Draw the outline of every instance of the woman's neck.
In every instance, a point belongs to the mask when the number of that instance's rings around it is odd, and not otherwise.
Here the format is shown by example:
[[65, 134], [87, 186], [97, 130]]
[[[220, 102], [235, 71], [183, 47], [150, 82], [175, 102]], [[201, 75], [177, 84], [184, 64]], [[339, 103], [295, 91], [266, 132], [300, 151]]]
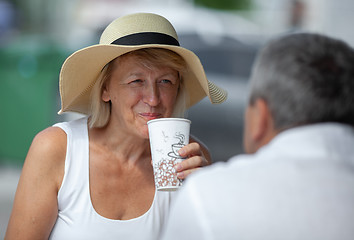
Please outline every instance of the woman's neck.
[[147, 158], [151, 156], [150, 150], [149, 139], [144, 139], [136, 135], [130, 134], [125, 133], [125, 131], [120, 131], [108, 125], [102, 128], [95, 128], [89, 129], [90, 144], [95, 147], [101, 148], [101, 150], [114, 154], [115, 158], [120, 161], [124, 161], [135, 162], [144, 158]]

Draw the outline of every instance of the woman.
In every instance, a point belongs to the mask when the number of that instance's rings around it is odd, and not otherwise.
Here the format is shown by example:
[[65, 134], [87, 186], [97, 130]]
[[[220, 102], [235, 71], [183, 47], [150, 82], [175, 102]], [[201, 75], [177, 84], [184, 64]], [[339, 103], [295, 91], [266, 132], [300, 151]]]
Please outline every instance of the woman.
[[[157, 239], [168, 213], [174, 193], [158, 192], [155, 189], [147, 125], [148, 120], [167, 117], [183, 117], [184, 110], [197, 102], [207, 95], [213, 103], [219, 103], [225, 100], [226, 93], [207, 80], [198, 58], [191, 52], [179, 46], [176, 33], [171, 24], [163, 17], [153, 14], [140, 13], [122, 17], [112, 22], [103, 33], [99, 44], [77, 51], [64, 62], [60, 75], [60, 90], [62, 106], [60, 113], [67, 111], [85, 113], [87, 117], [66, 123], [59, 123], [41, 132], [35, 137], [27, 155], [17, 190], [12, 213], [5, 239]], [[190, 144], [181, 149], [180, 155], [188, 159], [175, 166], [179, 178], [183, 179], [193, 171], [211, 162], [209, 152], [199, 142], [191, 137]]]

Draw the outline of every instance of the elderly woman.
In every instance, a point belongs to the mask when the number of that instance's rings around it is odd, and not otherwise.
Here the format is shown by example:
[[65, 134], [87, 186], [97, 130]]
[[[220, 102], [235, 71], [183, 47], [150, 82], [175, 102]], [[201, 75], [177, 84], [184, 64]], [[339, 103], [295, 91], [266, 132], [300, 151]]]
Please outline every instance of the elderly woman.
[[[159, 15], [141, 13], [124, 16], [114, 21], [104, 30], [99, 44], [77, 51], [64, 62], [60, 75], [60, 90], [62, 106], [60, 112], [73, 111], [88, 115], [78, 120], [57, 124], [41, 132], [35, 137], [27, 155], [15, 198], [13, 209], [5, 239], [157, 239], [168, 215], [171, 202], [175, 197], [175, 192], [160, 192], [155, 189], [147, 125], [147, 121], [158, 118], [175, 117], [182, 117], [186, 109], [207, 95], [213, 104], [226, 100], [226, 93], [206, 79], [203, 68], [197, 56], [188, 50], [179, 46], [175, 30], [167, 20]], [[199, 142], [191, 137], [190, 143], [180, 150], [179, 154], [187, 159], [175, 166], [179, 178], [183, 179], [193, 171], [212, 162], [207, 149]]]

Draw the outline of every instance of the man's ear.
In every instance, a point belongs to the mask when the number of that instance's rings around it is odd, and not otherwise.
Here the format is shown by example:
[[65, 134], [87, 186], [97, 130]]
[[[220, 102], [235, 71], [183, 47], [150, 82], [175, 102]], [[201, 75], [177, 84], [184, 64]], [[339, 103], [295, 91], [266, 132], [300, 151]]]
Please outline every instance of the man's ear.
[[260, 98], [259, 98], [254, 101], [253, 106], [253, 118], [254, 116], [253, 123], [253, 128], [252, 135], [253, 139], [257, 142], [261, 142], [262, 140], [268, 133], [272, 128], [273, 127], [272, 120], [269, 108], [265, 100]]
[[269, 108], [267, 103], [264, 99], [258, 98], [248, 105], [245, 114], [245, 124], [243, 140], [244, 149], [246, 153], [253, 153], [257, 151], [261, 147], [268, 143], [277, 133], [274, 128], [273, 119]]

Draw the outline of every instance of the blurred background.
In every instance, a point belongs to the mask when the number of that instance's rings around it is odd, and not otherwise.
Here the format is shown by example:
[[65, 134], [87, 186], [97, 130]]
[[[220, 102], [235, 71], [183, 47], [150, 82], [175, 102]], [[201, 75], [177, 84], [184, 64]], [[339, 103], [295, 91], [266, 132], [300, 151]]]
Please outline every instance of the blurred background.
[[153, 12], [164, 16], [173, 23], [179, 35], [181, 45], [193, 51], [200, 57], [209, 79], [229, 91], [229, 99], [221, 105], [213, 105], [206, 99], [191, 108], [188, 113], [188, 118], [192, 120], [191, 132], [208, 145], [215, 161], [225, 161], [234, 155], [242, 153], [243, 112], [248, 94], [247, 84], [253, 62], [260, 47], [271, 38], [295, 32], [316, 32], [339, 38], [354, 46], [354, 31], [349, 29], [354, 20], [354, 1], [350, 0], [216, 0], [46, 0], [0, 0], [0, 224], [0, 239], [4, 236], [21, 168], [31, 141], [37, 132], [57, 122], [79, 118], [79, 114], [56, 115], [60, 107], [58, 88], [58, 77], [61, 65], [68, 55], [81, 48], [98, 43], [99, 37], [105, 26], [117, 17], [136, 12]]

